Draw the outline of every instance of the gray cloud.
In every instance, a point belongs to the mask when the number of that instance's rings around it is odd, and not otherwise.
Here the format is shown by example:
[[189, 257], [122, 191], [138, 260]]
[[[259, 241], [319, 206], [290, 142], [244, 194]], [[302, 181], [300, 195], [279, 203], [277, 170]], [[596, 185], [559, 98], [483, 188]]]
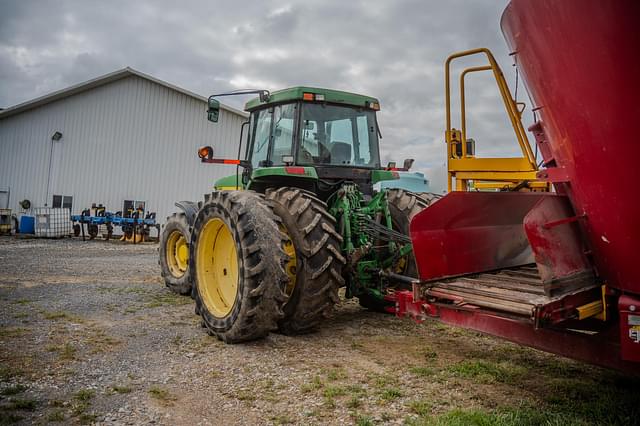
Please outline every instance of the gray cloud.
[[[499, 18], [507, 0], [452, 0], [445, 2], [432, 0], [376, 1], [313, 0], [288, 2], [186, 1], [115, 1], [105, 2], [73, 0], [50, 2], [4, 0], [0, 19], [0, 106], [6, 107], [126, 66], [130, 66], [203, 95], [237, 88], [264, 87], [272, 90], [299, 84], [321, 86], [370, 94], [381, 99], [380, 123], [383, 131], [382, 150], [385, 161], [414, 157], [418, 168], [426, 171], [436, 190], [444, 189], [445, 181], [443, 61], [453, 51], [485, 46], [493, 50], [512, 84], [513, 70], [499, 27]], [[482, 153], [514, 155], [518, 151], [495, 86], [489, 78], [474, 76], [469, 83], [469, 127]], [[242, 106], [242, 99], [231, 104]]]

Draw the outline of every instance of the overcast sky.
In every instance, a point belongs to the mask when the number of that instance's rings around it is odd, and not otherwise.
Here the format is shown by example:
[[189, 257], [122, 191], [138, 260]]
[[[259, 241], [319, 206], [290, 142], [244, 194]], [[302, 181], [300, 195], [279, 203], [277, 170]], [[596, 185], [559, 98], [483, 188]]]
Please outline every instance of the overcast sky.
[[[492, 49], [514, 90], [514, 69], [498, 24], [507, 0], [435, 0], [389, 1], [307, 0], [296, 2], [264, 1], [55, 1], [0, 0], [0, 107], [7, 107], [127, 66], [203, 95], [239, 88], [265, 88], [273, 90], [295, 85], [309, 85], [357, 92], [379, 97], [382, 109], [379, 118], [383, 136], [381, 147], [384, 161], [416, 158], [415, 169], [426, 172], [434, 190], [441, 191], [446, 185], [444, 133], [444, 90], [443, 61], [452, 52], [482, 46]], [[476, 140], [479, 153], [514, 154], [518, 151], [495, 85], [489, 77], [476, 75], [468, 83], [469, 136]], [[243, 101], [238, 100], [233, 106], [241, 106]], [[519, 98], [525, 92], [521, 85]]]

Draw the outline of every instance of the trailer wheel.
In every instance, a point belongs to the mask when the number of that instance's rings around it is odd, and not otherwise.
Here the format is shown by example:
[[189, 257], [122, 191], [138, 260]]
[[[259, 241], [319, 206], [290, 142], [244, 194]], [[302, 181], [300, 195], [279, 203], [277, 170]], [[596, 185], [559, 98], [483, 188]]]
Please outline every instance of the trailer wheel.
[[166, 286], [175, 293], [188, 296], [191, 292], [192, 286], [191, 276], [189, 266], [189, 243], [191, 234], [185, 213], [175, 213], [168, 217], [161, 235], [159, 247], [159, 258], [158, 262], [161, 269], [161, 275], [164, 279]]
[[344, 285], [342, 270], [345, 264], [345, 259], [340, 252], [342, 238], [335, 229], [335, 219], [328, 213], [326, 204], [309, 192], [296, 188], [284, 187], [276, 190], [268, 189], [265, 197], [273, 202], [274, 211], [282, 221], [287, 235], [291, 240], [292, 244], [290, 248], [292, 261], [287, 266], [289, 281], [287, 292], [288, 299], [283, 309], [285, 315], [278, 324], [279, 331], [285, 334], [298, 334], [309, 332], [329, 316], [338, 300], [338, 288]]
[[209, 333], [228, 343], [235, 343], [260, 338], [277, 328], [277, 323], [284, 315], [282, 308], [287, 298], [285, 294], [288, 278], [284, 268], [288, 258], [283, 249], [288, 238], [280, 231], [281, 224], [270, 205], [263, 196], [251, 191], [215, 191], [197, 214], [191, 238], [189, 264], [193, 279], [193, 294], [196, 304], [196, 312], [199, 312]]
[[98, 225], [94, 224], [90, 224], [88, 225], [88, 229], [89, 239], [91, 240], [95, 239], [95, 238], [98, 234], [99, 230]]

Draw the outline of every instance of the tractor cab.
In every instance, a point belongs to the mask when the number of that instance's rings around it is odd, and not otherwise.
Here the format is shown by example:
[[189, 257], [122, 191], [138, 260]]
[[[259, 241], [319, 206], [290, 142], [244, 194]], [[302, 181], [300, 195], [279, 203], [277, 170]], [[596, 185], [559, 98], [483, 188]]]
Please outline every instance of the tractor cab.
[[[375, 112], [380, 109], [379, 102], [376, 98], [341, 91], [303, 87], [294, 87], [271, 93], [261, 93], [260, 97], [250, 100], [244, 108], [250, 113], [246, 140], [241, 141], [241, 150], [244, 154], [242, 182], [246, 188], [261, 191], [268, 187], [279, 186], [279, 179], [291, 187], [293, 179], [295, 186], [312, 191], [324, 199], [333, 193], [345, 181], [354, 182], [365, 194], [372, 194], [373, 184], [381, 178], [374, 171], [380, 172], [379, 131]], [[212, 110], [210, 101], [210, 120]]]

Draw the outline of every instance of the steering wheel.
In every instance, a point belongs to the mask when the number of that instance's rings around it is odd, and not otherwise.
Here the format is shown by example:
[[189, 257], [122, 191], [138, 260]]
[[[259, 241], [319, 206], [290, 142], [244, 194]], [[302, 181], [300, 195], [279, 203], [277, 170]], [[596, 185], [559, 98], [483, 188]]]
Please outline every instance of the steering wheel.
[[314, 163], [314, 159], [311, 153], [303, 147], [301, 147], [300, 156], [300, 160], [301, 162], [313, 164]]

